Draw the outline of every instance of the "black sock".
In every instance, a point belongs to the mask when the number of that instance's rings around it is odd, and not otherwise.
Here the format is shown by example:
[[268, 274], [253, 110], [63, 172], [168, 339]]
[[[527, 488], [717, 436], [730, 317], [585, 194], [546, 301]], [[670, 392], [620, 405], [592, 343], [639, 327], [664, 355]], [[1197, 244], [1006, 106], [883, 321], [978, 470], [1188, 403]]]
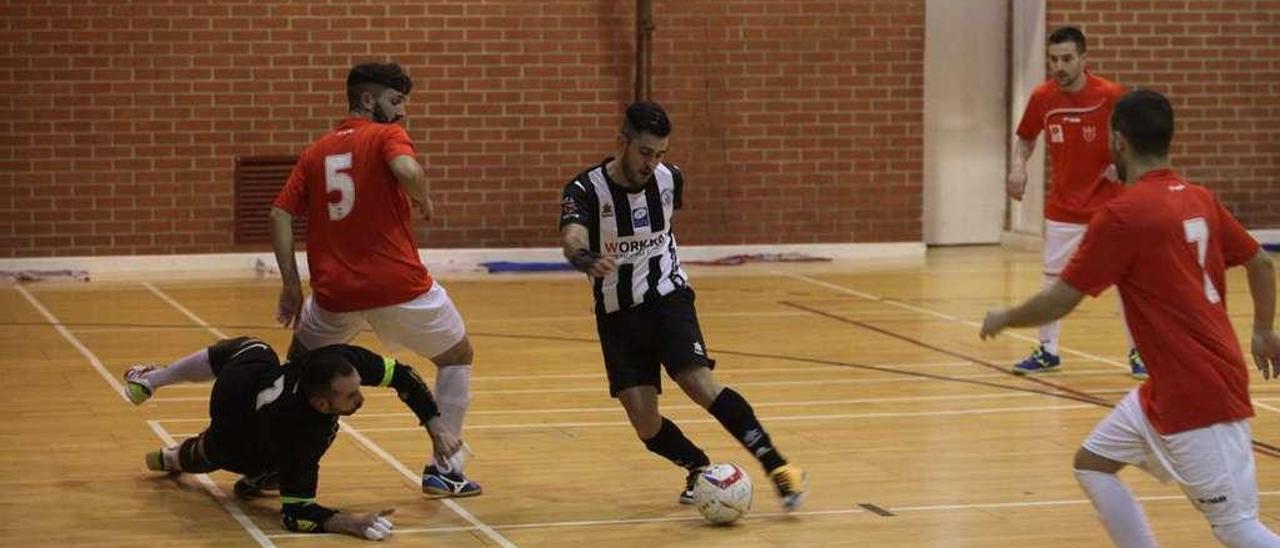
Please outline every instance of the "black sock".
[[709, 465], [709, 460], [707, 455], [682, 433], [680, 429], [670, 420], [664, 417], [659, 432], [652, 437], [642, 441], [649, 450], [669, 460], [682, 468], [691, 469]]
[[772, 471], [788, 463], [773, 446], [770, 438], [758, 421], [749, 403], [736, 391], [726, 387], [721, 392], [709, 408], [710, 413], [750, 452], [757, 458], [767, 471]]

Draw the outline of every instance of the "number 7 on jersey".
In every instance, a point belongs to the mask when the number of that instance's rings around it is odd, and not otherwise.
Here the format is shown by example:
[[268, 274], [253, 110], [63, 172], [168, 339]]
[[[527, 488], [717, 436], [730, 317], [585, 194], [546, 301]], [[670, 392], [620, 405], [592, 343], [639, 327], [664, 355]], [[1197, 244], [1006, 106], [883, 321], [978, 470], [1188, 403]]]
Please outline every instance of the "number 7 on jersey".
[[1208, 226], [1204, 218], [1198, 217], [1184, 220], [1184, 230], [1187, 243], [1196, 243], [1197, 251], [1197, 259], [1202, 271], [1203, 276], [1205, 297], [1212, 303], [1218, 303], [1221, 299], [1208, 274], [1204, 268], [1206, 257], [1209, 234]]

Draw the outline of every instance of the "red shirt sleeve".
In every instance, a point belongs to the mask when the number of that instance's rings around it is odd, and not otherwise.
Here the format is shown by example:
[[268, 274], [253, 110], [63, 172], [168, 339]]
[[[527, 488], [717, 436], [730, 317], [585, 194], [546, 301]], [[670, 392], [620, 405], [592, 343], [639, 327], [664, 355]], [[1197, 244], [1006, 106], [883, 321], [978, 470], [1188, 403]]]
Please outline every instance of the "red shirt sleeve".
[[1215, 197], [1215, 202], [1218, 212], [1220, 232], [1222, 233], [1222, 250], [1224, 263], [1229, 267], [1242, 265], [1254, 257], [1260, 251], [1260, 245], [1237, 220]]
[[307, 188], [305, 171], [303, 167], [304, 163], [304, 156], [300, 156], [294, 166], [286, 183], [274, 201], [272, 205], [287, 211], [295, 216], [303, 216], [307, 209]]
[[1060, 277], [1063, 281], [1077, 290], [1092, 296], [1096, 296], [1106, 289], [1120, 280], [1132, 262], [1137, 250], [1137, 245], [1120, 220], [1110, 208], [1104, 208], [1093, 217], [1087, 229], [1083, 242]]
[[1029, 100], [1022, 117], [1016, 132], [1018, 137], [1025, 140], [1032, 140], [1037, 138], [1043, 129], [1043, 118], [1044, 112], [1042, 95], [1038, 87]]
[[382, 148], [384, 159], [388, 164], [397, 157], [403, 155], [407, 155], [411, 156], [415, 155], [415, 149], [412, 141], [403, 127], [397, 124], [389, 124], [389, 128], [384, 135], [384, 140]]

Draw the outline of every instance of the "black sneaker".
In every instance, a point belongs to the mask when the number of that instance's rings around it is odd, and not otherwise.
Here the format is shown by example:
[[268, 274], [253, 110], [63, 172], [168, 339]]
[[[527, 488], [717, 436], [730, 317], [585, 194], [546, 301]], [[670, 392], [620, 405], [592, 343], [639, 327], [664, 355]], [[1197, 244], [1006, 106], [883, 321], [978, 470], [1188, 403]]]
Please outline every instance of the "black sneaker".
[[686, 479], [685, 489], [680, 494], [678, 500], [680, 504], [686, 505], [690, 505], [694, 504], [694, 486], [699, 475], [706, 467], [698, 467], [689, 470]]

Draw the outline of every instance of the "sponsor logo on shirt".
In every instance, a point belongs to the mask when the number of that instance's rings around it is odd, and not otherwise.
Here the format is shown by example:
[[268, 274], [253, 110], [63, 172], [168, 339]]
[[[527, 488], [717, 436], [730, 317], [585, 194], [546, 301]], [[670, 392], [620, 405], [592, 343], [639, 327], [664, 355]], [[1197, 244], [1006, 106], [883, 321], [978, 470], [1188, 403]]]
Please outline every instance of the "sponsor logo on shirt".
[[1050, 141], [1056, 143], [1061, 143], [1065, 141], [1063, 127], [1058, 124], [1052, 124], [1048, 125]]
[[601, 218], [607, 218], [614, 216], [613, 206], [607, 203], [603, 205], [601, 211]]
[[609, 255], [625, 259], [630, 257], [643, 255], [650, 250], [664, 246], [667, 242], [667, 235], [663, 233], [651, 237], [647, 237], [624, 239], [603, 242], [604, 250]]
[[632, 211], [633, 222], [633, 226], [637, 228], [649, 227], [649, 216], [647, 208], [638, 208]]

